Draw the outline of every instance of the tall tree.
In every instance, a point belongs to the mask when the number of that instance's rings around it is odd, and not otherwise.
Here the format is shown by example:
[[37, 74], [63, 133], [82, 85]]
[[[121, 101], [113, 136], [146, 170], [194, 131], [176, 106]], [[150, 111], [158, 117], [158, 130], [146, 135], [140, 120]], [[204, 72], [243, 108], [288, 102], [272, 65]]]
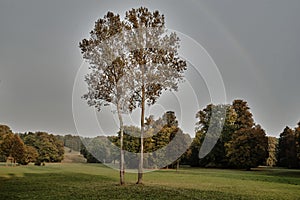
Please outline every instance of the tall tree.
[[[204, 158], [200, 159], [200, 162], [194, 161], [192, 165], [199, 165], [204, 167], [207, 166], [222, 167], [226, 167], [227, 161], [225, 149], [224, 144], [230, 140], [231, 136], [234, 131], [234, 124], [236, 120], [237, 116], [236, 112], [234, 110], [231, 105], [214, 105], [210, 104], [205, 108], [197, 113], [196, 116], [199, 120], [196, 125], [196, 130], [197, 132], [196, 136], [196, 140], [192, 143], [198, 148], [193, 148], [192, 155], [193, 159], [199, 160], [199, 151], [203, 143], [204, 138], [208, 138], [213, 141], [215, 141], [215, 145], [211, 150]], [[221, 121], [224, 120], [224, 123]], [[207, 131], [210, 129], [210, 132]]]
[[142, 7], [137, 9], [132, 9], [126, 13], [125, 22], [127, 29], [130, 30], [129, 44], [133, 44], [129, 55], [131, 67], [132, 67], [131, 74], [134, 84], [134, 95], [131, 102], [134, 107], [139, 106], [141, 109], [141, 120], [140, 124], [141, 128], [140, 145], [140, 153], [137, 184], [142, 183], [143, 171], [143, 165], [145, 117], [145, 104], [151, 105], [155, 103], [164, 90], [172, 90], [176, 91], [178, 88], [178, 84], [183, 78], [183, 73], [186, 68], [186, 62], [178, 57], [179, 39], [175, 33], [167, 34], [165, 27], [165, 17], [157, 11], [151, 12], [146, 8]]
[[268, 141], [264, 130], [258, 125], [254, 126], [256, 127], [250, 128], [242, 128], [235, 132], [232, 138], [229, 142], [225, 144], [227, 148], [227, 155], [229, 158], [229, 162], [233, 167], [240, 168], [245, 168], [248, 170], [261, 164], [264, 162], [267, 156], [267, 149]]
[[297, 167], [297, 161], [296, 148], [295, 133], [292, 129], [287, 126], [280, 135], [278, 148], [278, 165], [282, 167], [295, 168]]
[[111, 103], [116, 106], [119, 121], [120, 135], [120, 183], [122, 186], [125, 182], [124, 177], [125, 172], [124, 159], [123, 137], [124, 131], [122, 113], [132, 110], [128, 104], [129, 100], [128, 97], [130, 92], [127, 79], [126, 69], [129, 66], [126, 60], [126, 44], [123, 32], [125, 28], [124, 24], [121, 20], [119, 15], [116, 15], [109, 11], [103, 18], [96, 21], [94, 28], [90, 33], [90, 39], [83, 39], [79, 45], [84, 58], [90, 65], [91, 72], [85, 77], [88, 85], [88, 92], [83, 96], [87, 101], [88, 105], [96, 107], [99, 112], [102, 107]]
[[249, 171], [251, 167], [254, 167], [264, 162], [267, 156], [267, 147], [268, 143], [267, 138], [263, 129], [259, 125], [255, 125], [250, 109], [246, 101], [238, 99], [234, 100], [232, 106], [235, 111], [237, 115], [236, 120], [234, 124], [234, 131], [232, 134], [231, 140], [225, 143], [226, 150], [226, 154], [229, 159], [229, 163], [232, 167], [243, 168], [247, 168]]
[[[141, 138], [138, 180], [137, 183], [142, 183], [143, 165], [145, 114], [145, 104], [153, 105], [161, 94], [163, 90], [177, 90], [179, 81], [183, 79], [183, 73], [186, 68], [186, 62], [180, 59], [177, 52], [179, 45], [179, 39], [175, 33], [167, 34], [165, 28], [164, 16], [157, 11], [151, 12], [146, 8], [141, 7], [137, 9], [132, 9], [126, 13], [124, 21], [121, 21], [119, 16], [109, 12], [104, 18], [97, 21], [94, 30], [91, 31], [91, 38], [82, 40], [80, 46], [84, 58], [89, 62], [92, 72], [85, 78], [89, 86], [89, 92], [84, 97], [88, 102], [89, 105], [97, 107], [99, 109], [108, 102], [116, 105], [120, 122], [121, 138], [123, 134], [123, 124], [121, 112], [141, 107]], [[120, 178], [122, 175], [122, 168], [120, 165]], [[121, 152], [122, 150], [122, 138], [121, 140]], [[123, 163], [121, 158], [121, 164]]]
[[237, 115], [237, 118], [235, 122], [236, 130], [238, 130], [242, 128], [251, 128], [254, 126], [254, 122], [252, 114], [248, 105], [247, 102], [239, 99], [235, 100], [234, 100], [232, 105]]

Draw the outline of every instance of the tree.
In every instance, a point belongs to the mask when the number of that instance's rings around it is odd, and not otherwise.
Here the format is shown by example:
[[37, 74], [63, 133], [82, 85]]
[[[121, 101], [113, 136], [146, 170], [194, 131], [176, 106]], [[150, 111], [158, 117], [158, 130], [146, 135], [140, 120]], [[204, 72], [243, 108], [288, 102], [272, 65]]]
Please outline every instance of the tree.
[[229, 163], [232, 167], [241, 168], [245, 168], [249, 171], [251, 167], [257, 166], [265, 161], [267, 154], [267, 147], [268, 143], [267, 138], [263, 129], [259, 125], [255, 125], [252, 115], [246, 101], [241, 100], [237, 99], [239, 100], [234, 100], [232, 106], [237, 115], [236, 120], [234, 124], [234, 131], [231, 137], [231, 140], [225, 143], [226, 150], [226, 154], [229, 159]]
[[178, 126], [178, 122], [176, 118], [175, 112], [171, 111], [167, 111], [160, 119], [154, 120], [151, 116], [146, 119], [146, 125], [145, 134], [146, 136], [145, 141], [146, 143], [145, 148], [145, 152], [147, 152], [148, 157], [145, 159], [147, 167], [155, 168], [160, 167], [170, 167], [174, 168], [176, 166], [177, 170], [179, 168], [179, 164], [182, 156], [187, 150], [190, 144], [191, 140], [190, 136], [188, 134], [184, 134]]
[[269, 135], [268, 140], [268, 156], [266, 161], [266, 165], [271, 167], [276, 166], [277, 162], [277, 153], [278, 139], [274, 137], [270, 137]]
[[88, 163], [111, 163], [113, 160], [112, 155], [111, 157], [113, 147], [112, 146], [111, 142], [107, 137], [103, 136], [99, 136], [94, 138], [87, 144], [88, 145], [82, 146], [81, 152], [85, 158], [86, 158]]
[[75, 136], [68, 134], [70, 135], [61, 136], [63, 137], [59, 140], [62, 140], [64, 142], [64, 146], [68, 147], [69, 148], [71, 149], [69, 150], [79, 151], [80, 151], [80, 150], [82, 143], [81, 138], [79, 136]]
[[[145, 138], [144, 153], [146, 153], [144, 157], [144, 166], [150, 169], [162, 168], [169, 166], [171, 167], [178, 166], [181, 159], [181, 155], [187, 150], [190, 143], [191, 139], [188, 134], [184, 134], [178, 126], [178, 123], [174, 112], [168, 111], [161, 117], [155, 120], [153, 116], [149, 116], [146, 120], [145, 127]], [[126, 163], [126, 167], [131, 168], [137, 168], [139, 161], [137, 155], [140, 149], [140, 144], [138, 136], [140, 136], [140, 128], [133, 126], [124, 126], [124, 146], [126, 151], [125, 154], [126, 161], [131, 161]], [[116, 145], [120, 147], [120, 142], [119, 137], [113, 136], [108, 138]]]
[[25, 152], [23, 158], [21, 160], [20, 164], [24, 165], [28, 165], [27, 164], [32, 162], [36, 162], [38, 157], [39, 156], [37, 151], [34, 147], [30, 146], [26, 146], [25, 144]]
[[280, 135], [278, 148], [278, 165], [282, 167], [295, 168], [297, 167], [297, 159], [296, 148], [295, 133], [292, 129], [287, 126]]
[[20, 135], [14, 134], [13, 136], [12, 145], [10, 151], [10, 156], [14, 158], [15, 162], [20, 163], [21, 163], [25, 156], [25, 153], [26, 149], [24, 143], [19, 136]]
[[38, 154], [38, 156], [36, 159], [35, 163], [36, 165], [40, 165], [45, 162], [59, 162], [63, 159], [64, 153], [64, 147], [63, 142], [53, 135], [45, 132], [39, 132], [33, 133], [29, 132], [21, 135], [26, 145], [35, 148]]
[[20, 137], [16, 134], [11, 133], [7, 133], [3, 135], [2, 136], [2, 140], [0, 148], [3, 156], [4, 156], [5, 159], [10, 158], [15, 162], [13, 163], [21, 163], [22, 159], [24, 158], [25, 152], [25, 146], [23, 142]]
[[[192, 158], [196, 159], [193, 163], [193, 165], [205, 167], [209, 166], [212, 167], [226, 167], [228, 162], [224, 145], [226, 142], [230, 141], [232, 133], [234, 132], [235, 125], [234, 124], [236, 121], [237, 115], [231, 105], [214, 105], [210, 104], [205, 108], [197, 113], [196, 116], [199, 120], [196, 125], [196, 129], [197, 131], [195, 140], [193, 143]], [[208, 139], [216, 142], [214, 143], [212, 142], [213, 147], [211, 147], [211, 151], [203, 158], [201, 158], [199, 163], [199, 151], [203, 144], [204, 138]]]
[[[119, 15], [114, 15], [111, 11], [102, 19], [98, 20], [95, 24], [95, 28], [90, 33], [92, 38], [82, 40], [80, 46], [84, 58], [89, 61], [92, 72], [86, 76], [86, 81], [89, 86], [89, 91], [84, 97], [88, 102], [89, 105], [94, 106], [99, 109], [108, 102], [116, 105], [120, 124], [121, 150], [122, 152], [122, 147], [123, 123], [121, 113], [125, 111], [131, 111], [137, 107], [141, 107], [141, 136], [140, 155], [138, 179], [137, 183], [142, 183], [144, 142], [145, 112], [145, 104], [151, 105], [155, 103], [163, 90], [177, 90], [179, 81], [183, 79], [183, 73], [186, 68], [186, 62], [180, 59], [177, 52], [179, 45], [179, 39], [175, 33], [166, 34], [164, 16], [157, 11], [151, 12], [146, 8], [141, 7], [137, 9], [132, 9], [125, 14], [125, 19], [121, 21]], [[120, 165], [120, 177], [122, 180], [122, 168]], [[122, 166], [122, 157], [123, 153], [121, 152], [121, 164]]]
[[298, 162], [298, 167], [300, 167], [300, 122], [298, 122], [298, 127], [295, 128], [295, 134], [296, 150], [296, 154]]
[[254, 126], [256, 127], [250, 128], [242, 128], [235, 132], [233, 136], [232, 135], [232, 140], [225, 144], [227, 148], [227, 155], [229, 158], [229, 162], [233, 167], [240, 168], [245, 168], [248, 170], [261, 164], [264, 162], [267, 156], [267, 149], [268, 141], [264, 130], [258, 125]]
[[130, 30], [129, 44], [134, 44], [130, 46], [129, 61], [132, 68], [130, 76], [133, 80], [133, 89], [134, 93], [131, 99], [132, 107], [141, 107], [141, 120], [140, 124], [141, 128], [140, 145], [140, 153], [137, 184], [142, 183], [143, 171], [143, 163], [145, 123], [145, 104], [151, 105], [155, 103], [164, 90], [172, 90], [176, 91], [178, 88], [178, 84], [183, 78], [183, 73], [186, 68], [186, 63], [184, 60], [180, 59], [177, 52], [179, 47], [179, 39], [175, 33], [166, 34], [165, 25], [165, 17], [157, 11], [151, 12], [146, 8], [142, 7], [137, 9], [132, 9], [126, 13], [125, 22], [127, 30]]
[[7, 134], [13, 134], [11, 130], [8, 126], [4, 125], [1, 125], [0, 123], [0, 161], [4, 161], [2, 162], [6, 161], [7, 153], [6, 155], [6, 150], [3, 143], [5, 141], [3, 141]]
[[245, 101], [238, 99], [236, 100], [234, 100], [232, 105], [237, 115], [237, 118], [235, 122], [235, 129], [238, 130], [244, 128], [252, 128], [254, 125], [254, 121], [252, 115], [252, 113], [248, 110], [250, 109], [246, 101]]
[[[127, 168], [136, 169], [138, 166], [138, 160], [137, 155], [139, 151], [140, 147], [139, 138], [140, 133], [140, 129], [138, 127], [134, 126], [124, 126], [124, 141], [123, 139], [124, 145], [123, 144], [124, 148], [125, 165]], [[116, 146], [120, 147], [120, 137], [114, 137], [110, 137], [110, 139]], [[120, 135], [120, 130], [118, 133], [118, 136]]]
[[120, 183], [122, 186], [125, 182], [124, 177], [125, 170], [124, 165], [123, 133], [124, 129], [123, 125], [122, 112], [132, 111], [132, 108], [126, 103], [129, 102], [130, 92], [128, 84], [129, 83], [126, 79], [126, 70], [129, 66], [125, 58], [126, 54], [121, 49], [126, 49], [125, 44], [124, 37], [122, 37], [122, 32], [124, 32], [125, 24], [120, 20], [120, 16], [110, 12], [108, 12], [103, 19], [96, 20], [94, 28], [90, 33], [90, 39], [83, 39], [79, 44], [83, 58], [89, 62], [91, 71], [85, 78], [88, 85], [88, 93], [82, 97], [87, 100], [88, 105], [96, 107], [100, 111], [101, 107], [111, 103], [116, 106], [118, 115], [120, 132]]

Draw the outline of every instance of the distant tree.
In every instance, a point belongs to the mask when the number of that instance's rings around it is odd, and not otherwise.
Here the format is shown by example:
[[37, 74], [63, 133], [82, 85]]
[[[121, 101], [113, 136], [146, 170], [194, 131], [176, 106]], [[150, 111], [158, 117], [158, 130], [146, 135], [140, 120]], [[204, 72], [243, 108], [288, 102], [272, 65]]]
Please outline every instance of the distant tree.
[[[227, 167], [228, 158], [227, 160], [224, 144], [230, 141], [232, 133], [235, 131], [235, 123], [237, 115], [232, 106], [228, 105], [214, 105], [210, 104], [205, 108], [197, 113], [196, 116], [199, 120], [196, 125], [196, 137], [192, 145], [192, 158], [197, 160], [191, 162], [195, 166], [199, 166], [206, 167], [204, 166], [217, 167]], [[204, 138], [208, 138], [213, 141], [216, 141], [215, 145], [207, 155], [203, 158], [199, 160], [199, 151], [203, 144]], [[209, 134], [208, 132], [209, 128], [210, 130]], [[225, 121], [222, 123], [223, 119]]]
[[80, 150], [82, 143], [81, 138], [78, 136], [76, 136], [68, 134], [69, 135], [61, 136], [63, 137], [59, 140], [63, 141], [64, 145], [65, 146], [69, 148], [71, 149], [69, 150], [79, 151], [80, 151]]
[[23, 142], [17, 134], [9, 133], [7, 133], [2, 135], [2, 140], [0, 148], [1, 150], [2, 155], [5, 159], [10, 158], [12, 158], [15, 164], [16, 163], [21, 163], [22, 160], [25, 155], [25, 146]]
[[1, 125], [0, 123], [0, 163], [2, 160], [2, 162], [6, 161], [7, 156], [6, 147], [5, 148], [3, 143], [4, 142], [4, 138], [5, 138], [7, 134], [13, 134], [11, 130], [8, 126], [4, 125]]
[[25, 152], [23, 158], [21, 160], [20, 164], [24, 165], [28, 165], [27, 164], [32, 162], [36, 162], [38, 157], [39, 156], [37, 151], [34, 147], [30, 146], [26, 146], [25, 144]]
[[21, 164], [22, 161], [25, 156], [26, 147], [25, 147], [24, 143], [19, 136], [20, 135], [14, 134], [13, 137], [12, 145], [11, 147], [10, 156], [13, 157], [16, 162]]
[[282, 167], [295, 168], [297, 167], [297, 159], [296, 146], [295, 133], [292, 129], [287, 126], [280, 135], [278, 149], [278, 165]]
[[110, 163], [114, 160], [113, 159], [111, 155], [112, 145], [111, 143], [106, 136], [99, 136], [94, 138], [88, 143], [89, 144], [83, 146], [81, 150], [82, 155], [86, 158], [88, 163]]
[[5, 135], [6, 134], [12, 133], [11, 129], [9, 129], [11, 128], [6, 125], [1, 125], [0, 123], [0, 138], [1, 140], [1, 136]]
[[[124, 137], [123, 142], [125, 162], [125, 166], [128, 168], [137, 168], [138, 166], [137, 158], [136, 156], [139, 151], [140, 147], [139, 138], [138, 138], [140, 135], [140, 130], [138, 127], [134, 126], [124, 126]], [[109, 137], [109, 140], [117, 146], [120, 147], [120, 130], [118, 133], [118, 136], [115, 136]]]
[[277, 162], [277, 153], [278, 139], [275, 137], [270, 137], [269, 135], [268, 140], [268, 156], [266, 161], [266, 165], [271, 167], [276, 166]]
[[171, 111], [167, 111], [162, 117], [158, 119], [153, 121], [152, 126], [149, 127], [148, 122], [149, 117], [147, 120], [147, 124], [145, 134], [147, 137], [146, 139], [145, 152], [149, 153], [148, 156], [147, 163], [148, 167], [170, 167], [178, 169], [179, 168], [179, 164], [181, 160], [182, 155], [186, 152], [191, 142], [191, 138], [188, 134], [184, 134], [182, 130], [178, 126], [178, 122], [176, 118], [175, 112]]
[[[181, 162], [184, 157], [184, 153], [182, 156], [182, 152], [186, 153], [185, 152], [187, 151], [192, 139], [191, 138], [189, 135], [190, 134], [184, 134], [180, 128], [174, 130], [173, 134], [171, 134], [172, 140], [172, 145], [168, 145], [166, 148], [167, 153], [167, 157], [171, 159], [170, 161], [173, 161], [169, 166], [169, 167], [174, 168], [177, 170], [179, 169], [179, 166]], [[180, 157], [179, 157], [174, 161], [173, 162], [174, 158], [178, 156], [179, 155], [181, 155]]]
[[53, 135], [45, 132], [38, 132], [34, 133], [28, 132], [30, 133], [25, 133], [22, 137], [24, 141], [24, 143], [28, 146], [34, 147], [38, 153], [38, 157], [36, 158], [35, 165], [39, 165], [45, 162], [59, 162], [63, 159], [64, 153], [64, 147], [63, 142]]
[[295, 136], [296, 148], [296, 152], [298, 163], [299, 164], [297, 164], [299, 169], [300, 165], [300, 122], [298, 122], [298, 125], [295, 129]]
[[203, 142], [205, 137], [205, 133], [203, 131], [199, 130], [196, 133], [195, 138], [193, 140], [189, 149], [190, 149], [190, 154], [188, 162], [189, 165], [193, 167], [198, 167], [200, 166], [199, 159], [199, 151]]
[[[188, 134], [184, 134], [178, 126], [178, 123], [176, 119], [175, 113], [169, 111], [159, 118], [156, 121], [153, 116], [146, 117], [144, 140], [145, 143], [144, 148], [144, 153], [147, 153], [144, 159], [144, 166], [148, 168], [152, 168], [163, 167], [167, 166], [172, 167], [178, 166], [181, 156], [187, 149], [191, 141], [191, 139]], [[138, 136], [140, 136], [140, 128], [133, 126], [124, 126], [124, 141], [125, 157], [128, 162], [125, 163], [128, 168], [134, 168], [138, 166], [136, 154], [138, 153], [140, 148], [140, 144]], [[119, 137], [110, 137], [111, 141], [119, 147]]]
[[225, 144], [227, 151], [227, 155], [229, 158], [229, 162], [233, 167], [240, 168], [244, 168], [248, 170], [252, 167], [256, 167], [264, 162], [267, 156], [267, 150], [268, 140], [266, 136], [265, 131], [258, 125], [254, 126], [256, 127], [250, 128], [242, 128], [235, 132], [231, 139], [232, 140]]

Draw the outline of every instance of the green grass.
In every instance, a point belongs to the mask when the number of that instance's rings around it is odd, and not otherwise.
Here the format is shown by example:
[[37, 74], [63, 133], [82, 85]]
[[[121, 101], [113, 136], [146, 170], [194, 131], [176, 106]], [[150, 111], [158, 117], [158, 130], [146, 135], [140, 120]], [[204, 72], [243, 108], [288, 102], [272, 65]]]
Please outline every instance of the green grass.
[[27, 166], [8, 167], [0, 166], [0, 199], [75, 199], [169, 199], [257, 199], [300, 199], [300, 170], [272, 169], [267, 168], [254, 171], [225, 170], [211, 169], [198, 169], [188, 168], [182, 169], [177, 172], [173, 170], [162, 170], [144, 174], [144, 185], [135, 185], [136, 175], [126, 173], [126, 186], [118, 186], [118, 172], [99, 164], [73, 164], [51, 164], [41, 167], [31, 165]]

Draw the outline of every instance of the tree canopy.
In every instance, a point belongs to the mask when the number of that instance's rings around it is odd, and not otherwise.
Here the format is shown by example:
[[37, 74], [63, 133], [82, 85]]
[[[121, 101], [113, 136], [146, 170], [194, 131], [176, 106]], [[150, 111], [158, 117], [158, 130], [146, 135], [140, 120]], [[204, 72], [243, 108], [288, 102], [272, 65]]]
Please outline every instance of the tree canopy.
[[[186, 68], [186, 62], [180, 58], [177, 52], [179, 47], [179, 39], [175, 33], [168, 34], [165, 27], [165, 17], [157, 11], [152, 12], [143, 6], [139, 8], [127, 11], [123, 20], [121, 20], [119, 15], [109, 12], [103, 18], [96, 21], [94, 29], [90, 33], [91, 37], [80, 42], [80, 47], [84, 58], [89, 62], [91, 71], [86, 77], [86, 81], [88, 85], [88, 93], [84, 95], [89, 105], [94, 106], [99, 109], [108, 102], [116, 105], [120, 124], [120, 147], [122, 152], [123, 148], [123, 124], [121, 112], [127, 111], [131, 111], [137, 107], [141, 107], [141, 116], [140, 155], [138, 179], [138, 183], [142, 183], [144, 143], [145, 109], [145, 104], [151, 105], [155, 103], [164, 90], [177, 90], [179, 82], [183, 80], [183, 73]], [[121, 160], [120, 171], [122, 180], [123, 161]]]

